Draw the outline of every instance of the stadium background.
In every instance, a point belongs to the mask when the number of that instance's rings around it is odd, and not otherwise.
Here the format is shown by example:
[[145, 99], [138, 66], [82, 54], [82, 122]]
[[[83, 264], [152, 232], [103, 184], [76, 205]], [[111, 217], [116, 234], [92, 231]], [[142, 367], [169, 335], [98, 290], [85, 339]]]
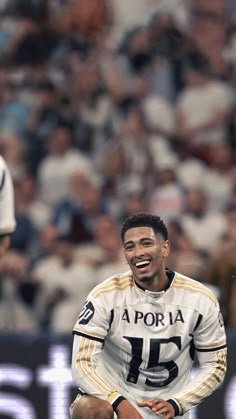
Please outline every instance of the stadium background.
[[[70, 359], [72, 338], [70, 333], [58, 334], [53, 332], [9, 333], [3, 330], [0, 335], [0, 419], [68, 419], [68, 406], [76, 391], [72, 383], [70, 375]], [[227, 326], [227, 331], [229, 347], [228, 370], [226, 378], [220, 389], [211, 397], [193, 412], [192, 419], [236, 419], [236, 330]], [[2, 16], [18, 14], [37, 16], [43, 21], [47, 7], [53, 13], [66, 4], [66, 0], [36, 1], [6, 0], [0, 2]], [[95, 33], [100, 30], [106, 17], [102, 10], [95, 20], [93, 13], [88, 17], [75, 16], [72, 25], [74, 31], [81, 31], [85, 36], [91, 33]], [[227, 1], [227, 6], [234, 11], [234, 1]], [[185, 2], [176, 2], [180, 7], [182, 3], [190, 4], [190, 0]], [[223, 2], [214, 2], [218, 4]]]

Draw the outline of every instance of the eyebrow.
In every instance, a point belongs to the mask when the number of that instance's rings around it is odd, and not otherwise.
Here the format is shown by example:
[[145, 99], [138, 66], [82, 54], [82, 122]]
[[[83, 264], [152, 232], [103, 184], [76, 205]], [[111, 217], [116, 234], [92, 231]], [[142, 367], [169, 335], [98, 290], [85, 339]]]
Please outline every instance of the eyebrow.
[[131, 244], [146, 241], [144, 240], [154, 241], [153, 238], [147, 237], [142, 237], [141, 239], [134, 241], [136, 240], [129, 240], [125, 242], [124, 241], [124, 246], [128, 244]]

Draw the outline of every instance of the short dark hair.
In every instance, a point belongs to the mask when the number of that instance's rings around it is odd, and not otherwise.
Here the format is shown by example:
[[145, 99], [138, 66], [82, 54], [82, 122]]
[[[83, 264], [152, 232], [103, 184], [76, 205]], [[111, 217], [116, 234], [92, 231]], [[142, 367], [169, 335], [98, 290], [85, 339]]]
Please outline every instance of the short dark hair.
[[146, 226], [150, 227], [155, 231], [153, 232], [158, 233], [163, 236], [164, 240], [168, 240], [168, 231], [166, 226], [162, 219], [159, 216], [150, 214], [143, 213], [139, 213], [130, 216], [125, 220], [122, 226], [121, 231], [121, 239], [123, 243], [124, 241], [124, 236], [127, 230], [137, 227]]

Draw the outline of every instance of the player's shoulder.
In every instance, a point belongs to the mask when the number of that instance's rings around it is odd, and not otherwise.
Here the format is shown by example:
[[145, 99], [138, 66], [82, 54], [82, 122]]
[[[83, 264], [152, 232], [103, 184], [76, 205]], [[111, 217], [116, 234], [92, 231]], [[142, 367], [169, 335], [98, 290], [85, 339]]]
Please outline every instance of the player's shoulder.
[[131, 271], [127, 271], [127, 272], [115, 274], [105, 280], [93, 288], [93, 289], [90, 294], [92, 298], [97, 298], [103, 295], [114, 294], [122, 292], [122, 293], [133, 286], [133, 282], [132, 275]]
[[2, 177], [7, 168], [6, 162], [5, 161], [1, 155], [0, 156], [0, 176]]
[[191, 298], [195, 298], [194, 297], [198, 298], [200, 297], [205, 298], [210, 300], [215, 304], [219, 303], [218, 302], [216, 296], [212, 290], [206, 285], [201, 282], [190, 277], [189, 277], [177, 272], [175, 272], [175, 276], [172, 285], [173, 289], [178, 289], [182, 291], [183, 295], [191, 295]]
[[7, 169], [7, 165], [3, 157], [0, 155], [0, 170], [3, 170]]
[[9, 176], [9, 169], [6, 162], [4, 158], [0, 155], [0, 181], [1, 185], [3, 182], [3, 180], [7, 174], [8, 178]]

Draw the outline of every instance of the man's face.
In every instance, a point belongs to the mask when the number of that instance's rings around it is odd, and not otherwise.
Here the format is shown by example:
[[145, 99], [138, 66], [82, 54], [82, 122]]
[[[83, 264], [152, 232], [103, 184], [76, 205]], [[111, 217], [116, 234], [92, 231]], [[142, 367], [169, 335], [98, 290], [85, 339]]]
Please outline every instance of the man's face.
[[126, 259], [132, 271], [137, 282], [144, 283], [150, 282], [162, 275], [165, 270], [164, 258], [169, 255], [169, 244], [168, 240], [164, 240], [160, 234], [155, 234], [152, 228], [144, 226], [142, 227], [137, 227], [127, 230], [124, 237], [124, 251]]

